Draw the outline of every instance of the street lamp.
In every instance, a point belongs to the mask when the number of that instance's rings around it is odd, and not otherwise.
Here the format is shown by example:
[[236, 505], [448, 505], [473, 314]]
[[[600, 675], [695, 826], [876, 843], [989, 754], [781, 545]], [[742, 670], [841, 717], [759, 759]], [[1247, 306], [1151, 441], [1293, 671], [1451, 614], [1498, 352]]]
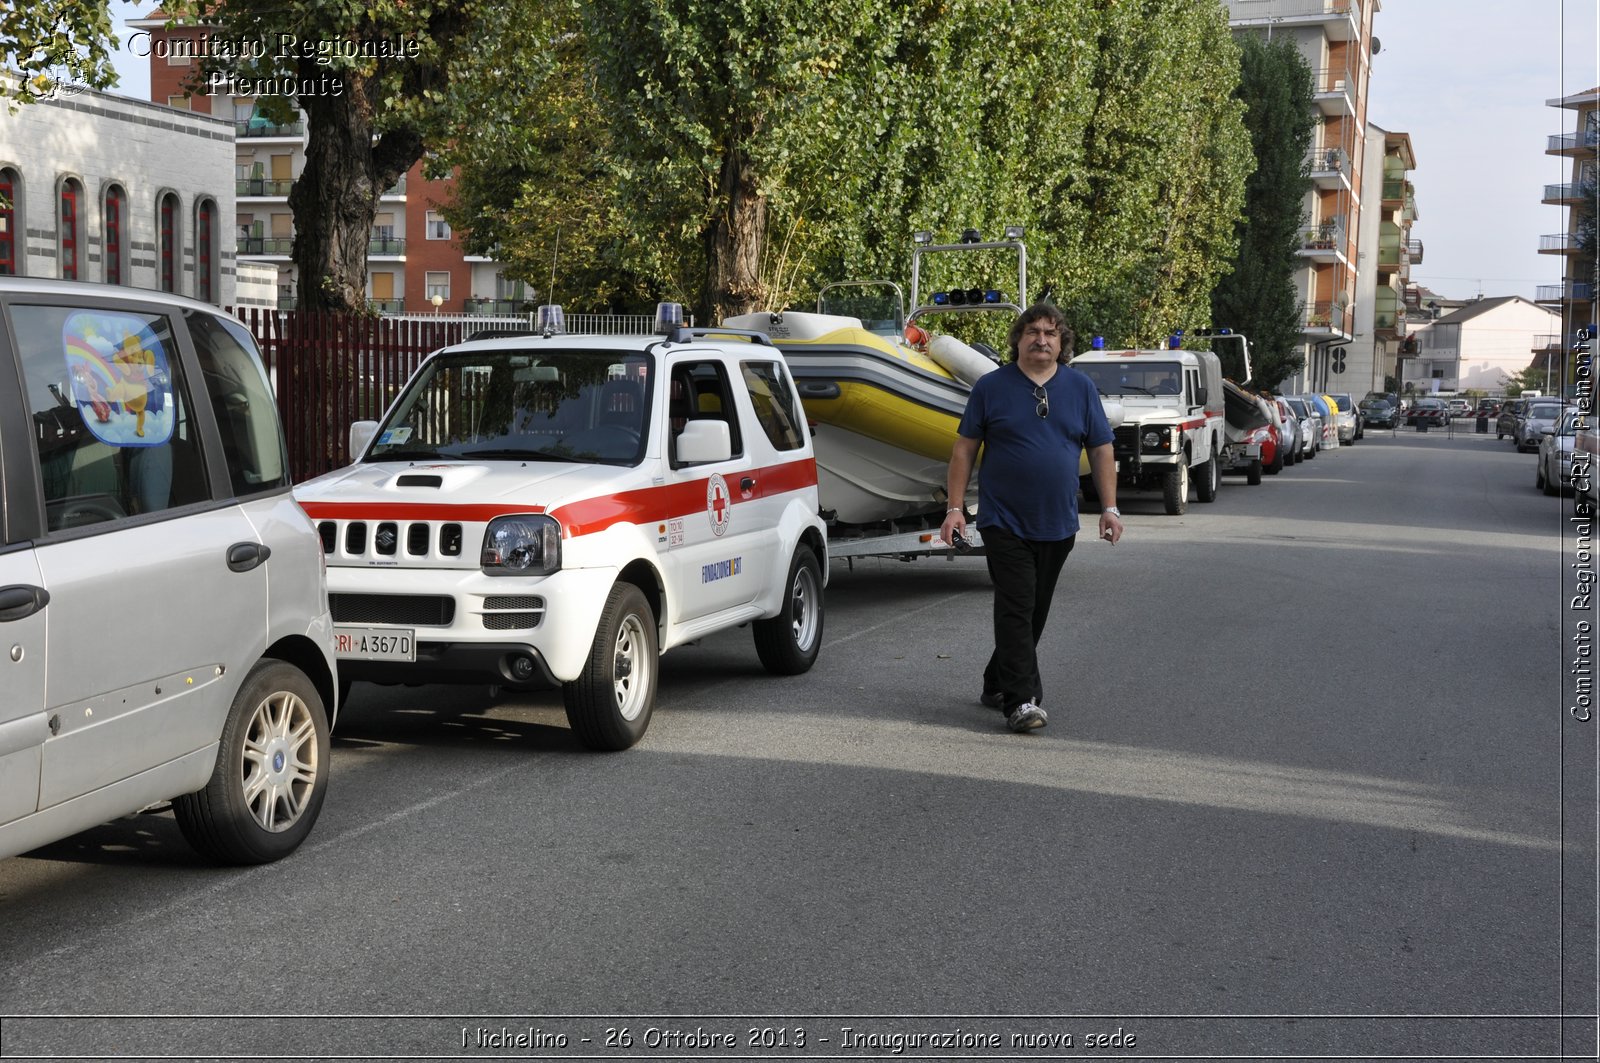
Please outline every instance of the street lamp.
[[437, 316], [440, 308], [444, 302], [444, 298], [441, 294], [435, 293], [430, 300], [434, 308], [435, 315]]

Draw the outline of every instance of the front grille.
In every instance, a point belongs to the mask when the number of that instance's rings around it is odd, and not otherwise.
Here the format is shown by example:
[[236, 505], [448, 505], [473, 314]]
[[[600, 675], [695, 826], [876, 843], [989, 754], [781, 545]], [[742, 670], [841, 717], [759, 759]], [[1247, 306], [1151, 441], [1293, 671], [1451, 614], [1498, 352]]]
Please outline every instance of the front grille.
[[[362, 521], [349, 521], [344, 524], [342, 535], [343, 554], [347, 556], [365, 556], [370, 545], [377, 555], [389, 557], [397, 555], [403, 538], [405, 555], [412, 557], [427, 557], [436, 541], [438, 556], [459, 557], [463, 553], [464, 538], [462, 526], [458, 523], [432, 525], [426, 522], [415, 522], [404, 525], [389, 521], [372, 524]], [[325, 554], [334, 555], [341, 544], [340, 523], [325, 519], [318, 524], [318, 531]]]
[[537, 627], [543, 619], [545, 604], [543, 597], [531, 595], [489, 595], [484, 601], [483, 627], [488, 630], [511, 630]]
[[1138, 451], [1138, 438], [1139, 430], [1138, 426], [1120, 425], [1113, 430], [1113, 454], [1119, 458], [1135, 455]]
[[388, 624], [424, 627], [447, 627], [454, 620], [455, 600], [448, 595], [398, 595], [334, 593], [329, 595], [331, 613], [335, 622], [343, 624]]

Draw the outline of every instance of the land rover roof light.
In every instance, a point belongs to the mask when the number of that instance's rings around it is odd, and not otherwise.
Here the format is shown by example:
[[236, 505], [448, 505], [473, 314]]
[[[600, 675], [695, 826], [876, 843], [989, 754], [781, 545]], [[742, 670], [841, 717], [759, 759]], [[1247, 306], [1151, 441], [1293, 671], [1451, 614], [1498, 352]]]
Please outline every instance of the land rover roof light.
[[560, 304], [542, 304], [536, 309], [535, 325], [536, 331], [547, 338], [553, 335], [565, 332], [564, 310]]
[[653, 330], [655, 334], [670, 336], [675, 334], [684, 324], [683, 304], [675, 302], [657, 302]]

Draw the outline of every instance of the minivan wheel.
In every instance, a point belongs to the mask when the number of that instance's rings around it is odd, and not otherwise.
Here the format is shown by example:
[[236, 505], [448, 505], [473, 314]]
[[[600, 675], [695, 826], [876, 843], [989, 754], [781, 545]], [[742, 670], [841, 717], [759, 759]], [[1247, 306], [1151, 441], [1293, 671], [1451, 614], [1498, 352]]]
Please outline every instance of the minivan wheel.
[[759, 659], [768, 671], [777, 675], [797, 675], [809, 671], [820, 652], [824, 620], [821, 572], [815, 554], [803, 545], [796, 549], [789, 571], [786, 596], [781, 613], [772, 618], [759, 620], [752, 623], [754, 640]]
[[329, 728], [323, 702], [310, 678], [288, 662], [265, 658], [250, 671], [235, 698], [224, 727], [211, 780], [203, 789], [174, 799], [173, 807], [181, 832], [198, 852], [217, 863], [256, 864], [282, 859], [300, 845], [316, 821], [325, 795], [329, 748]]
[[633, 584], [616, 583], [608, 595], [587, 661], [579, 678], [563, 685], [564, 706], [572, 730], [583, 746], [600, 751], [619, 751], [633, 746], [645, 733], [653, 710], [659, 671], [655, 616], [642, 592]]

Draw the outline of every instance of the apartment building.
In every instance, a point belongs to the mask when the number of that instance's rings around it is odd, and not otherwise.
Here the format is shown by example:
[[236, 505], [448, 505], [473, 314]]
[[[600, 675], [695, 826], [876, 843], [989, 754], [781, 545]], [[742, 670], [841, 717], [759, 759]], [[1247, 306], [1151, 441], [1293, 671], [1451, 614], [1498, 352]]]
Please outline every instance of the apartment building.
[[1400, 362], [1416, 346], [1403, 343], [1408, 335], [1408, 296], [1414, 304], [1418, 294], [1410, 283], [1410, 267], [1422, 260], [1423, 243], [1412, 236], [1412, 226], [1418, 216], [1414, 187], [1406, 175], [1417, 167], [1409, 134], [1387, 131], [1369, 122], [1364, 140], [1365, 162], [1359, 209], [1360, 245], [1353, 312], [1353, 335], [1343, 358], [1335, 357], [1365, 391], [1386, 391], [1385, 377], [1401, 378]]
[[1409, 338], [1415, 340], [1415, 354], [1402, 360], [1401, 390], [1417, 394], [1479, 392], [1495, 395], [1504, 394], [1506, 380], [1529, 366], [1529, 347], [1559, 325], [1559, 314], [1518, 295], [1473, 299], [1412, 328]]
[[1541, 236], [1539, 252], [1564, 257], [1562, 284], [1538, 286], [1535, 299], [1558, 314], [1559, 331], [1543, 337], [1534, 349], [1535, 364], [1560, 364], [1563, 368], [1556, 374], [1569, 393], [1575, 385], [1576, 359], [1569, 357], [1579, 329], [1588, 329], [1592, 336], [1596, 314], [1595, 290], [1600, 281], [1592, 262], [1586, 267], [1580, 261], [1578, 239], [1579, 207], [1587, 203], [1591, 210], [1596, 209], [1596, 183], [1600, 176], [1600, 87], [1546, 101], [1549, 106], [1575, 112], [1575, 131], [1549, 136], [1546, 155], [1569, 161], [1565, 182], [1544, 186], [1542, 203], [1566, 208], [1566, 223], [1562, 232]]
[[1359, 350], [1351, 351], [1357, 325], [1357, 275], [1361, 260], [1360, 211], [1368, 162], [1367, 139], [1368, 89], [1372, 56], [1379, 48], [1372, 31], [1379, 0], [1225, 0], [1233, 33], [1255, 32], [1271, 40], [1286, 36], [1293, 40], [1314, 74], [1314, 99], [1322, 119], [1311, 150], [1309, 164], [1313, 185], [1306, 202], [1307, 223], [1299, 249], [1302, 265], [1295, 280], [1303, 305], [1302, 333], [1307, 368], [1284, 386], [1319, 391], [1366, 393], [1373, 371], [1370, 349], [1364, 363]]
[[[236, 205], [230, 224], [231, 248], [241, 262], [268, 263], [277, 270], [278, 306], [287, 309], [296, 305], [298, 277], [291, 258], [294, 236], [293, 216], [288, 204], [289, 190], [303, 172], [308, 132], [302, 116], [290, 122], [275, 122], [259, 112], [254, 97], [189, 94], [185, 84], [209, 40], [205, 26], [169, 27], [160, 9], [127, 22], [140, 53], [149, 55], [151, 99], [172, 107], [212, 115], [230, 124], [235, 135], [233, 175]], [[523, 308], [529, 296], [520, 282], [505, 280], [493, 259], [465, 254], [439, 209], [451, 199], [453, 181], [426, 179], [421, 161], [380, 197], [368, 246], [367, 299], [379, 313], [513, 313]]]

